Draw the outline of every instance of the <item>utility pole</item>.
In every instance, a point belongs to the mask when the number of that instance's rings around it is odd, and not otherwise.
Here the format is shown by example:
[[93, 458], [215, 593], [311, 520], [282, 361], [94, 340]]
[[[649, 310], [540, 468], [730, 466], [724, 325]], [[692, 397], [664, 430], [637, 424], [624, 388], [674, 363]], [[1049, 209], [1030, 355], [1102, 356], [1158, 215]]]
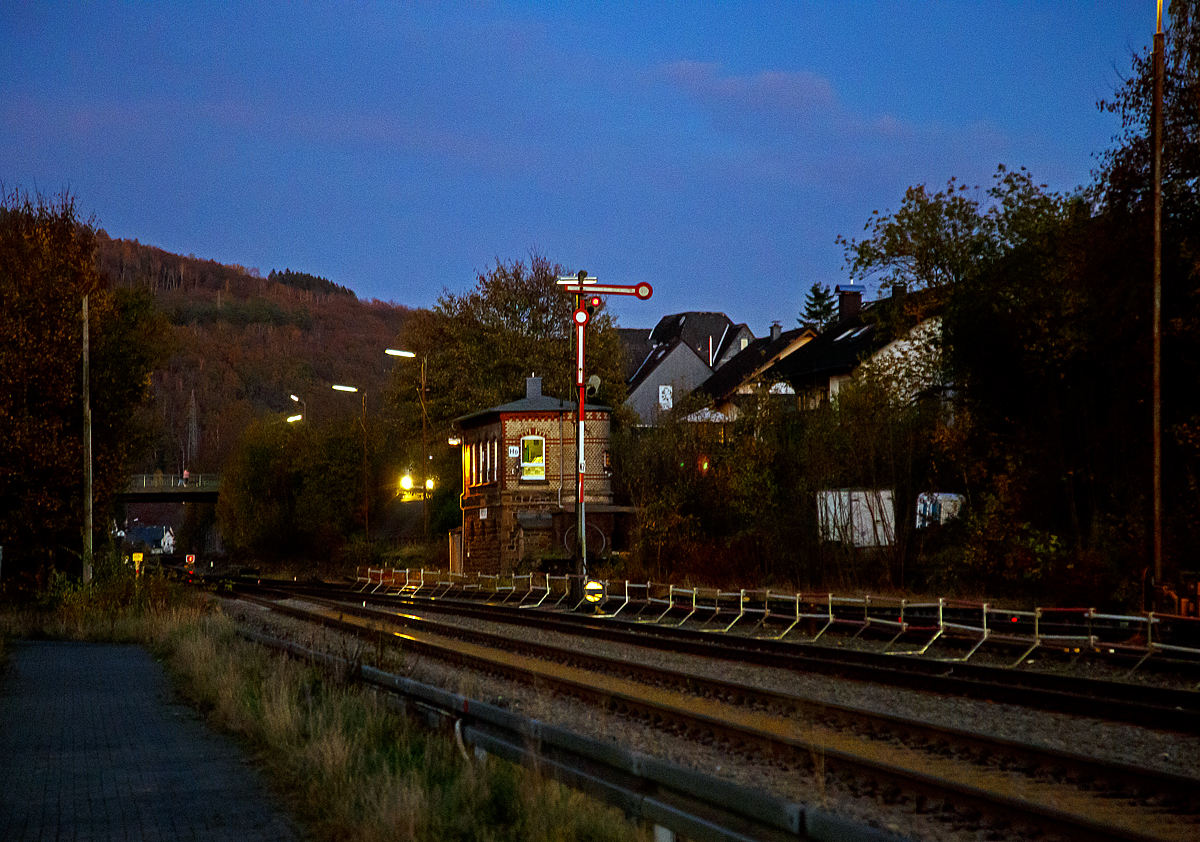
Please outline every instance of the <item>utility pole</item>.
[[642, 300], [650, 298], [653, 291], [651, 285], [643, 282], [634, 286], [614, 285], [599, 285], [596, 277], [590, 277], [584, 269], [575, 276], [560, 277], [557, 282], [561, 289], [575, 296], [575, 308], [572, 316], [576, 334], [576, 385], [578, 393], [577, 441], [576, 506], [577, 553], [574, 572], [579, 578], [581, 587], [587, 572], [586, 525], [584, 494], [584, 479], [586, 470], [585, 447], [585, 330], [591, 316], [584, 297], [594, 297], [594, 303], [599, 304], [599, 294], [633, 295]]
[[[420, 385], [418, 391], [418, 395], [422, 413], [422, 433], [421, 456], [422, 469], [419, 473], [419, 479], [421, 483], [422, 506], [424, 537], [428, 538], [428, 499], [429, 486], [427, 444], [427, 412], [426, 395], [427, 389], [426, 376], [427, 354], [422, 356], [421, 363]], [[389, 348], [384, 350], [387, 355], [406, 358], [415, 359], [416, 353], [409, 351]]]
[[[370, 542], [369, 531], [369, 492], [368, 469], [367, 434], [366, 417], [366, 392], [362, 389], [362, 411], [361, 422], [363, 437], [363, 474], [364, 496], [364, 531], [366, 540]], [[339, 384], [333, 384], [332, 389], [336, 391], [354, 393], [360, 391], [357, 387]]]
[[88, 296], [84, 295], [82, 301], [82, 382], [84, 469], [83, 532], [83, 563], [82, 578], [84, 583], [90, 583], [93, 575], [93, 511], [92, 488], [93, 482], [91, 417], [90, 400], [90, 361]]
[[422, 470], [421, 474], [422, 490], [422, 507], [424, 536], [427, 540], [429, 535], [428, 520], [428, 497], [429, 487], [427, 445], [427, 418], [426, 395], [426, 365], [427, 357], [423, 356], [421, 365], [420, 402], [422, 413], [422, 441], [421, 450]]
[[1154, 581], [1156, 587], [1162, 587], [1163, 569], [1162, 519], [1161, 410], [1161, 282], [1162, 260], [1162, 186], [1164, 36], [1162, 28], [1162, 0], [1157, 1], [1157, 29], [1154, 39], [1153, 167], [1153, 211], [1154, 223], [1153, 296], [1153, 314], [1152, 318], [1153, 348], [1152, 378], [1153, 384], [1153, 527]]
[[369, 473], [367, 439], [366, 412], [366, 396], [365, 389], [362, 393], [362, 412], [361, 421], [363, 437], [363, 466], [364, 488], [364, 532], [366, 541], [370, 543], [369, 522]]

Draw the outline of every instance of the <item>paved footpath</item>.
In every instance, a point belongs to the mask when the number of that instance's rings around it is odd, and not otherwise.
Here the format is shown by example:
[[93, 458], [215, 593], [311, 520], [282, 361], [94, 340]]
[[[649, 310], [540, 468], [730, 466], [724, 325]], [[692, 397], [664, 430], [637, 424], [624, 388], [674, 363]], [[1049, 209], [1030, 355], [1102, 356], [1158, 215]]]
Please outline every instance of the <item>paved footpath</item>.
[[145, 650], [135, 646], [53, 642], [12, 642], [8, 670], [0, 678], [0, 841], [15, 842], [130, 840], [153, 842], [160, 840], [299, 840], [301, 835], [235, 741], [210, 730], [189, 707], [173, 702], [171, 687], [162, 667]]

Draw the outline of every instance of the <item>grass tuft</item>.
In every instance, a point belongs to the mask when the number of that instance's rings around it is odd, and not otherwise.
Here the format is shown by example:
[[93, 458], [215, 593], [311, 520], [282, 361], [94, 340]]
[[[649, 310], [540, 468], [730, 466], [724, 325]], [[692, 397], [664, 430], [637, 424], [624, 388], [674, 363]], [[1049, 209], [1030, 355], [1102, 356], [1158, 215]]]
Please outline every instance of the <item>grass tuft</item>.
[[426, 731], [390, 708], [377, 692], [324, 673], [309, 664], [271, 653], [238, 637], [236, 625], [212, 603], [162, 581], [66, 589], [38, 611], [0, 612], [0, 655], [4, 638], [27, 637], [142, 643], [165, 661], [180, 696], [198, 708], [215, 727], [237, 736], [252, 752], [313, 839], [376, 842], [387, 840], [487, 840], [493, 842], [615, 842], [648, 837], [619, 812], [520, 767], [492, 758], [482, 761], [464, 759], [451, 737]]

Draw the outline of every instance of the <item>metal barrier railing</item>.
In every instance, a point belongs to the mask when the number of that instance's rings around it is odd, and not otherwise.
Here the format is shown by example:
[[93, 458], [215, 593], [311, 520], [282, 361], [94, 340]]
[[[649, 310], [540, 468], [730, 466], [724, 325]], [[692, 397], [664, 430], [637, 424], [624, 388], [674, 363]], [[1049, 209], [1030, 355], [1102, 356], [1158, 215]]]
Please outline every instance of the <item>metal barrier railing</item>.
[[[361, 567], [355, 569], [354, 589], [361, 593], [394, 590], [397, 594], [442, 598], [456, 591], [529, 608], [576, 611], [588, 604], [598, 619], [623, 618], [634, 622], [685, 627], [717, 634], [739, 633], [752, 636], [764, 629], [769, 639], [784, 640], [805, 623], [813, 624], [804, 640], [815, 643], [834, 628], [853, 630], [852, 639], [875, 630], [891, 635], [883, 651], [896, 656], [925, 656], [940, 642], [952, 639], [966, 646], [965, 654], [938, 656], [948, 662], [967, 662], [988, 642], [1022, 647], [1020, 656], [1010, 666], [1022, 664], [1040, 647], [1057, 646], [1077, 656], [1088, 650], [1141, 655], [1134, 670], [1158, 652], [1200, 657], [1200, 618], [1154, 612], [1137, 615], [1106, 614], [1091, 608], [1062, 608], [1004, 609], [989, 603], [939, 598], [935, 601], [911, 601], [906, 598], [876, 595], [841, 596], [830, 593], [792, 593], [745, 589], [734, 591], [651, 582], [599, 581], [590, 601], [581, 576], [536, 573], [507, 575]], [[920, 634], [924, 641], [907, 649], [896, 647], [903, 636]], [[1169, 642], [1163, 639], [1164, 627], [1177, 632]], [[572, 605], [572, 594], [585, 594]]]

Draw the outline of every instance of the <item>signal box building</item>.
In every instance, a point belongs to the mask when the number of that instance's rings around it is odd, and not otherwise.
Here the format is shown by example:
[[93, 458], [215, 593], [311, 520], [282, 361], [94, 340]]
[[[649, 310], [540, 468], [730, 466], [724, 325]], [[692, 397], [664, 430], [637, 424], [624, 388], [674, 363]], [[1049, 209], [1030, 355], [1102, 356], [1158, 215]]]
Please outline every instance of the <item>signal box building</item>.
[[[451, 535], [451, 567], [453, 571], [504, 575], [546, 568], [548, 560], [571, 558], [575, 542], [576, 520], [576, 447], [578, 403], [542, 395], [540, 377], [527, 377], [525, 398], [465, 416], [453, 422], [461, 443], [463, 488], [460, 504], [464, 517], [460, 535]], [[617, 516], [633, 509], [614, 506], [609, 467], [610, 408], [587, 404], [585, 408], [585, 456], [584, 497], [589, 558], [611, 552]]]

